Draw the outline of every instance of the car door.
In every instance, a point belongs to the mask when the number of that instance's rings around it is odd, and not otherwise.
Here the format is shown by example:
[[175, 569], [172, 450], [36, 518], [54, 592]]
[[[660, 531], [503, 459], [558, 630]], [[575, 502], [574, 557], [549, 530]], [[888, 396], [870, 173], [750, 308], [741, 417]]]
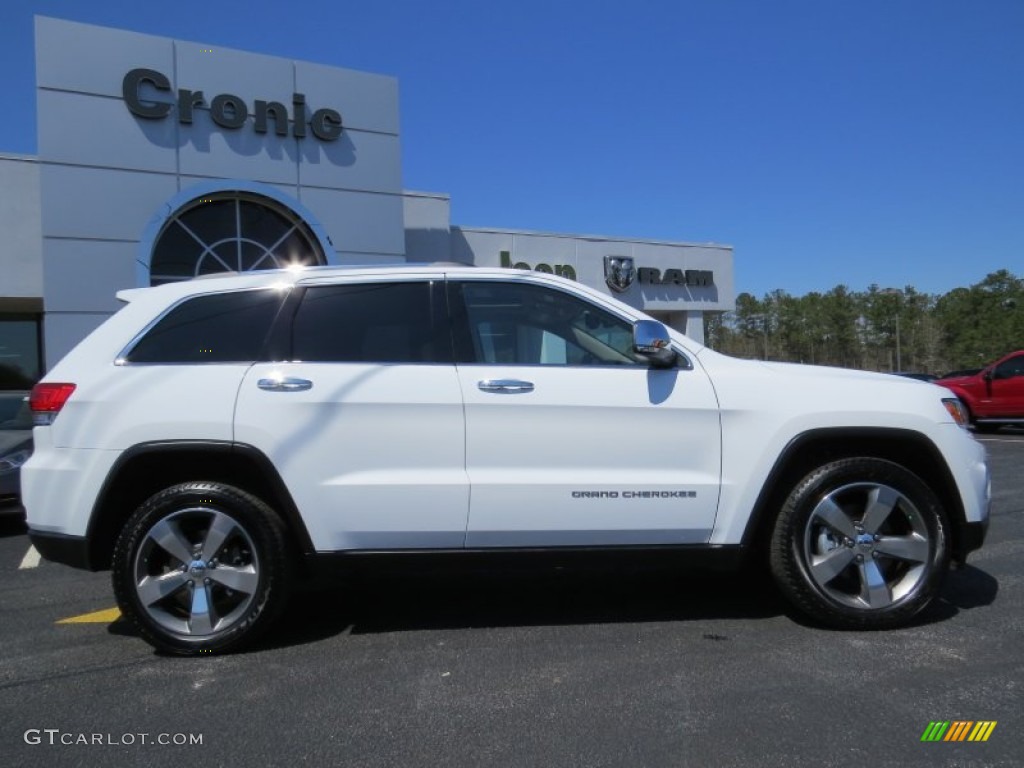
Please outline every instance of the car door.
[[276, 325], [270, 361], [251, 367], [239, 390], [235, 423], [235, 441], [256, 446], [273, 461], [297, 504], [317, 550], [450, 548], [463, 546], [468, 510], [468, 482], [465, 470], [463, 403], [452, 355], [442, 284], [406, 276], [369, 282], [324, 283], [313, 280], [301, 283], [285, 311], [291, 314]]
[[991, 395], [990, 410], [992, 415], [1008, 417], [1024, 417], [1024, 353], [1009, 358], [1002, 361], [993, 368], [989, 382]]
[[706, 374], [684, 357], [674, 369], [658, 370], [632, 351], [632, 321], [598, 304], [526, 275], [514, 280], [468, 280], [449, 283], [449, 301], [453, 314], [458, 374], [465, 402], [467, 471], [472, 491], [466, 547], [510, 547], [702, 543], [709, 539], [718, 503], [721, 462], [721, 432], [716, 398]]

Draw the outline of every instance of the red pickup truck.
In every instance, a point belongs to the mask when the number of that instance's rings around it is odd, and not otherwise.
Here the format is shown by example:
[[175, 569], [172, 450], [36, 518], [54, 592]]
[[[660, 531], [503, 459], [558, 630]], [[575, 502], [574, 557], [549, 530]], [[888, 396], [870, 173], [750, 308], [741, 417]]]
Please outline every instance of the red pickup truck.
[[969, 410], [972, 422], [978, 431], [990, 431], [1007, 424], [1024, 425], [1024, 350], [1011, 353], [984, 368], [974, 375], [939, 379], [936, 383], [953, 391]]

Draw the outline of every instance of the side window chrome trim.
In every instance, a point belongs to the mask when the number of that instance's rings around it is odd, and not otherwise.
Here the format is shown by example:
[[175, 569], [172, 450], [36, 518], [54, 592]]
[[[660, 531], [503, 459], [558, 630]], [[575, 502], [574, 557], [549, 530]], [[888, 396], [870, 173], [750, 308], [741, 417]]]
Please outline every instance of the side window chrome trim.
[[[291, 366], [295, 365], [310, 366], [344, 366], [389, 367], [408, 366], [449, 368], [457, 364], [452, 362], [429, 361], [407, 362], [355, 361], [335, 361], [289, 359], [285, 360], [263, 360], [254, 362], [261, 365], [271, 365]], [[251, 365], [254, 363], [238, 363], [242, 365]]]
[[542, 369], [602, 370], [648, 371], [653, 370], [670, 370], [691, 371], [695, 369], [688, 356], [673, 347], [677, 353], [679, 362], [675, 367], [662, 369], [638, 364], [633, 365], [597, 364], [584, 364], [504, 363], [470, 362], [456, 362], [455, 366], [462, 367], [517, 368]]

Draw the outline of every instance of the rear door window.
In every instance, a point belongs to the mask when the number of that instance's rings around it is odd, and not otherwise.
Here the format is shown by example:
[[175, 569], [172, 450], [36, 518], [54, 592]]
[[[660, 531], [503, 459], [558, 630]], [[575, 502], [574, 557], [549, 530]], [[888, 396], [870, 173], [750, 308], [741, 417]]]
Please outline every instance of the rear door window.
[[308, 362], [423, 363], [443, 363], [452, 361], [451, 345], [441, 301], [433, 298], [444, 295], [428, 281], [391, 282], [313, 286], [307, 288], [292, 325], [292, 360]]

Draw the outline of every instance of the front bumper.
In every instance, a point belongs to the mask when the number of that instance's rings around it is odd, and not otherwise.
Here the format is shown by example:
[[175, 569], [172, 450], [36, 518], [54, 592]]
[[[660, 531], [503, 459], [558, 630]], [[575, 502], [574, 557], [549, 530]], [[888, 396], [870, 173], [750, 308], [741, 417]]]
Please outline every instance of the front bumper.
[[971, 522], [963, 523], [958, 530], [952, 555], [953, 562], [960, 566], [965, 564], [969, 553], [981, 548], [986, 537], [989, 524], [989, 519], [987, 515], [984, 520], [977, 522]]

